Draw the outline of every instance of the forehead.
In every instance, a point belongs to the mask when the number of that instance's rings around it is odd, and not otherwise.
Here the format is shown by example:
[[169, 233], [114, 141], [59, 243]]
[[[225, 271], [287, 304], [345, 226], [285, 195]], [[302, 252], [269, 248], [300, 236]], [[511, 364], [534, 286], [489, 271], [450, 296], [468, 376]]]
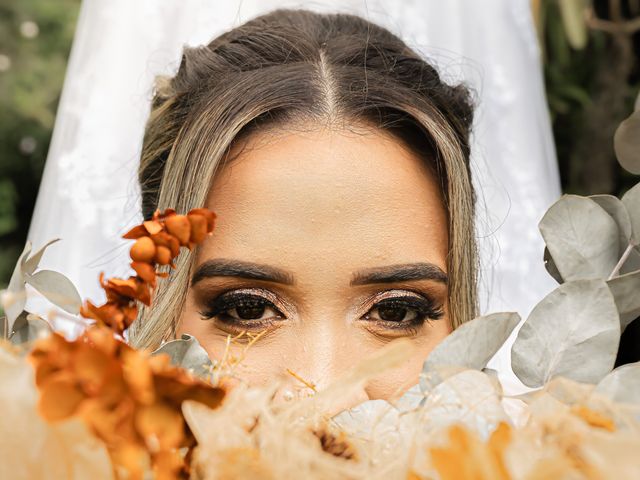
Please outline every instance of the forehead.
[[428, 159], [420, 158], [391, 134], [377, 129], [355, 131], [318, 128], [302, 131], [287, 131], [253, 134], [238, 148], [230, 152], [233, 159], [218, 170], [210, 188], [207, 205], [218, 215], [216, 230], [206, 251], [207, 256], [222, 256], [269, 263], [276, 263], [294, 270], [302, 258], [329, 258], [361, 268], [388, 263], [431, 261], [446, 269], [444, 262], [447, 252], [447, 221], [438, 183], [425, 163]]

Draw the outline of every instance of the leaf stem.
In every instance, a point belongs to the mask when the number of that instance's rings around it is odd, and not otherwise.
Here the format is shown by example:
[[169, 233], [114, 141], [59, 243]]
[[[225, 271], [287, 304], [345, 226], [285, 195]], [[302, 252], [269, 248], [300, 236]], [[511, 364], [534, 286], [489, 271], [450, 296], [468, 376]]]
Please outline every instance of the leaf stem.
[[631, 252], [634, 247], [633, 243], [629, 243], [626, 249], [622, 255], [620, 259], [607, 279], [608, 280], [610, 280], [617, 275], [629, 256]]

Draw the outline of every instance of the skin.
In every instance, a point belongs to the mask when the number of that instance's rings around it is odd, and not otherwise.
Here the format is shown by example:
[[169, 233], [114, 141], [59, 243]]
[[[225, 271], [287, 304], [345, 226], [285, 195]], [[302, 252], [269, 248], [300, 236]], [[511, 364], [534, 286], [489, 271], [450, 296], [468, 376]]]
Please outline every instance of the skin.
[[[195, 274], [179, 324], [178, 334], [189, 333], [195, 336], [213, 358], [221, 359], [228, 336], [237, 336], [244, 330], [261, 337], [249, 347], [235, 373], [255, 386], [279, 380], [283, 383], [279, 395], [307, 395], [312, 391], [287, 370], [321, 390], [362, 359], [397, 338], [406, 337], [414, 347], [408, 361], [371, 379], [352, 400], [391, 399], [416, 383], [425, 357], [451, 330], [448, 314], [446, 274], [448, 235], [446, 211], [434, 174], [421, 158], [395, 136], [374, 127], [314, 128], [254, 133], [231, 149], [232, 160], [217, 171], [206, 205], [218, 215], [214, 232], [197, 251]], [[276, 308], [257, 304], [229, 309], [214, 318], [203, 318], [212, 313], [211, 304], [223, 293], [235, 290], [267, 298]], [[372, 269], [418, 263], [427, 265], [415, 277], [384, 282], [379, 278], [372, 279], [375, 283], [352, 282], [356, 271], [362, 276]], [[252, 262], [285, 271], [289, 285], [265, 279], [239, 278], [228, 261]], [[411, 327], [411, 318], [422, 316], [413, 306], [374, 306], [386, 297], [424, 298], [431, 306], [432, 318]], [[240, 356], [247, 334], [238, 340], [233, 352]], [[251, 318], [234, 324], [241, 312]]]

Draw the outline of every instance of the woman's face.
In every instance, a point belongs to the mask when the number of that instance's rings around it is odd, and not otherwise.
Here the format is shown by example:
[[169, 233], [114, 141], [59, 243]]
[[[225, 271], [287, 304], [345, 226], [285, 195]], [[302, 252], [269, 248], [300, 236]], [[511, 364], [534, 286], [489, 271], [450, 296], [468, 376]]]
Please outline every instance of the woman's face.
[[[304, 132], [257, 133], [247, 138], [244, 150], [236, 146], [231, 153], [235, 158], [216, 173], [206, 205], [218, 215], [214, 231], [197, 252], [196, 264], [178, 332], [193, 334], [215, 360], [224, 357], [228, 336], [234, 338], [232, 352], [235, 356], [247, 350], [235, 373], [252, 384], [264, 384], [279, 378], [293, 394], [309, 390], [295, 375], [321, 389], [358, 362], [397, 337], [406, 337], [415, 345], [414, 354], [401, 366], [382, 373], [368, 384], [358, 400], [390, 398], [416, 383], [425, 357], [451, 330], [447, 302], [447, 276], [448, 230], [445, 208], [434, 176], [421, 159], [389, 133], [376, 129], [352, 131], [318, 127]], [[248, 349], [245, 345], [259, 335]]]

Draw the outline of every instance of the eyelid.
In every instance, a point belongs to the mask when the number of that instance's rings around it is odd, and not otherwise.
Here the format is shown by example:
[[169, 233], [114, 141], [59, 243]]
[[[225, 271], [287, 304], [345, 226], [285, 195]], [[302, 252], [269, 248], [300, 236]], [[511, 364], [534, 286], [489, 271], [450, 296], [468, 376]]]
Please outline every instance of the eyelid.
[[201, 304], [210, 306], [216, 302], [221, 301], [226, 298], [245, 295], [248, 296], [259, 297], [263, 299], [267, 302], [273, 305], [273, 307], [286, 317], [294, 313], [295, 311], [289, 302], [285, 299], [280, 298], [279, 296], [269, 290], [264, 288], [246, 287], [229, 288], [212, 295], [206, 300], [201, 300]]
[[384, 300], [402, 297], [414, 297], [418, 299], [430, 301], [439, 308], [438, 301], [432, 295], [428, 295], [427, 293], [405, 288], [399, 288], [397, 289], [391, 289], [380, 292], [367, 300], [363, 306], [365, 313], [367, 312], [377, 304]]

